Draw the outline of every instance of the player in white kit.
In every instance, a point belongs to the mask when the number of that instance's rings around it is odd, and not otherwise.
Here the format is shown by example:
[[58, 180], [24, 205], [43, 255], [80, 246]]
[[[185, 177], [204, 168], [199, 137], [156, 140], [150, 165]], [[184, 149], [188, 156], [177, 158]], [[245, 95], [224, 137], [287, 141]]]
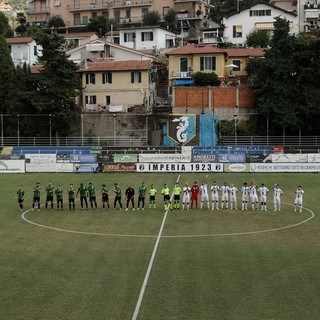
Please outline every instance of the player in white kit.
[[185, 186], [183, 188], [183, 197], [182, 210], [185, 210], [185, 207], [187, 211], [189, 211], [190, 205], [190, 197], [191, 189], [188, 185], [188, 183], [185, 183]]
[[304, 191], [300, 185], [299, 185], [296, 190], [295, 193], [296, 197], [295, 195], [294, 208], [294, 212], [296, 212], [297, 208], [298, 206], [300, 210], [301, 213], [302, 211], [303, 201], [303, 197]]
[[207, 209], [210, 209], [209, 198], [207, 185], [207, 181], [202, 181], [202, 183], [200, 187], [200, 211], [201, 209], [202, 211], [204, 202], [207, 202]]
[[279, 184], [275, 184], [273, 190], [274, 188], [274, 197], [273, 202], [274, 200], [274, 211], [281, 211], [281, 197], [283, 193], [282, 189], [280, 188]]
[[221, 195], [221, 209], [223, 209], [225, 207], [227, 210], [229, 207], [228, 201], [229, 199], [229, 187], [227, 182], [225, 182], [223, 186], [220, 187]]
[[230, 209], [233, 210], [238, 210], [237, 207], [237, 194], [238, 190], [237, 187], [235, 187], [233, 183], [232, 183], [229, 189], [230, 195]]
[[249, 196], [251, 200], [252, 211], [254, 211], [256, 208], [257, 210], [259, 209], [258, 207], [259, 203], [257, 191], [257, 186], [253, 181], [250, 188]]
[[242, 187], [241, 189], [242, 199], [242, 210], [248, 210], [247, 206], [249, 197], [250, 188], [247, 184], [246, 182], [245, 182]]
[[261, 211], [267, 211], [267, 204], [266, 206], [267, 199], [267, 195], [269, 191], [269, 189], [262, 183], [258, 190], [260, 197]]
[[216, 182], [217, 181], [213, 181], [213, 186], [212, 184], [211, 189], [212, 203], [211, 210], [214, 210], [215, 207], [218, 211], [219, 209], [219, 202], [218, 204], [219, 198], [219, 191], [220, 189]]

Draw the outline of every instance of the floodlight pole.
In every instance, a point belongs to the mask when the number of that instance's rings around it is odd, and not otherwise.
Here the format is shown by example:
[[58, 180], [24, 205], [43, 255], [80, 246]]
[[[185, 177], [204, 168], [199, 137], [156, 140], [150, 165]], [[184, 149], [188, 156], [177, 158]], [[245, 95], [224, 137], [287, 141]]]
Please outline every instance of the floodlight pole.
[[18, 146], [20, 146], [20, 117], [18, 113], [17, 118], [17, 132]]
[[81, 114], [81, 141], [83, 147], [84, 145], [84, 116], [85, 115]]
[[52, 146], [52, 117], [51, 119], [52, 115], [50, 113], [49, 115], [49, 132], [50, 146]]
[[113, 114], [113, 133], [114, 147], [116, 144], [116, 114]]

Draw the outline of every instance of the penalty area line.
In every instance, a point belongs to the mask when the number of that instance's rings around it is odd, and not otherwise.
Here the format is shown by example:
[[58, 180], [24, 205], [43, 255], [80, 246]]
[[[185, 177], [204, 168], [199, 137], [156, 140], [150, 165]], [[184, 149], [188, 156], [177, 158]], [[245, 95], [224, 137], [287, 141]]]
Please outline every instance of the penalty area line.
[[[132, 318], [132, 320], [136, 320], [138, 316], [144, 296], [147, 284], [148, 284], [149, 279], [153, 265], [158, 248], [163, 231], [164, 227], [170, 207], [170, 203], [169, 204], [165, 212], [161, 225], [155, 244], [149, 263], [144, 279], [140, 292], [136, 306]], [[178, 183], [180, 178], [180, 174], [177, 178], [176, 183]], [[171, 203], [171, 201], [173, 197], [173, 192], [172, 192], [170, 200]]]

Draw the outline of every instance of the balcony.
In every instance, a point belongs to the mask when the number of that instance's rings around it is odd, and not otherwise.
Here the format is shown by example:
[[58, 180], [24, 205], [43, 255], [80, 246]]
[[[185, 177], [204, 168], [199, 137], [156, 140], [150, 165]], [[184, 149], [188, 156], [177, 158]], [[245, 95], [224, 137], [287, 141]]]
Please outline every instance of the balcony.
[[50, 7], [33, 8], [30, 8], [30, 6], [27, 10], [27, 14], [29, 15], [40, 14], [50, 14]]
[[311, 1], [307, 1], [304, 6], [305, 11], [306, 10], [311, 9], [311, 10], [318, 9], [316, 10], [320, 9], [320, 2], [319, 4], [316, 2]]
[[108, 10], [109, 8], [109, 3], [104, 1], [100, 2], [96, 0], [91, 0], [90, 2], [84, 3], [80, 3], [73, 5], [67, 5], [67, 10], [71, 12], [87, 11], [102, 10]]
[[173, 71], [172, 74], [172, 78], [177, 79], [187, 79], [192, 77], [192, 73], [191, 71], [183, 72]]
[[110, 5], [115, 9], [126, 7], [139, 7], [152, 6], [153, 4], [153, 0], [124, 0], [122, 1], [115, 1], [112, 3], [111, 1]]
[[120, 17], [120, 23], [123, 24], [129, 24], [142, 23], [143, 21], [143, 17], [141, 16], [136, 16], [134, 17]]

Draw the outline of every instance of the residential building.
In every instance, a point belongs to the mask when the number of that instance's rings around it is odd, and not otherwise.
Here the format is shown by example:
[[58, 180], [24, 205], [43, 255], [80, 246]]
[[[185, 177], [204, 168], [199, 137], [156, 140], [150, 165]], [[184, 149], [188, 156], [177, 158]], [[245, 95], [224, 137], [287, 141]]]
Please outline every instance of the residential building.
[[174, 33], [156, 26], [154, 27], [147, 27], [125, 28], [121, 28], [119, 31], [120, 45], [135, 49], [137, 50], [150, 51], [154, 53], [168, 49], [176, 47], [176, 39], [177, 35]]
[[112, 42], [107, 41], [104, 39], [97, 39], [70, 50], [66, 53], [69, 55], [69, 59], [77, 63], [83, 63], [87, 60], [91, 61], [108, 59], [114, 61], [131, 61], [135, 60], [140, 61], [145, 60], [152, 61], [154, 58], [154, 56], [146, 53], [123, 46], [117, 44]]
[[[189, 45], [172, 50], [167, 53], [169, 64], [169, 91], [172, 97], [172, 104], [173, 112], [180, 112], [203, 113], [214, 113], [222, 119], [233, 119], [235, 105], [242, 107], [237, 111], [240, 118], [246, 118], [253, 105], [253, 97], [252, 92], [247, 85], [247, 79], [246, 66], [250, 58], [257, 57], [263, 57], [264, 53], [264, 49], [250, 49], [246, 48], [230, 49], [224, 49], [218, 48], [212, 45]], [[193, 73], [200, 72], [212, 72], [216, 73], [220, 79], [221, 84], [217, 87], [197, 87], [193, 86]]]
[[153, 95], [154, 85], [151, 79], [152, 65], [150, 60], [142, 61], [119, 61], [101, 60], [103, 61], [88, 62], [77, 71], [81, 74], [83, 91], [82, 92], [82, 99], [81, 104], [83, 111], [106, 111], [113, 112], [117, 111], [124, 112], [129, 111], [136, 107], [145, 112], [150, 112], [150, 107], [153, 103]]
[[15, 66], [21, 66], [25, 63], [30, 66], [37, 64], [38, 56], [42, 54], [42, 47], [35, 42], [35, 40], [30, 37], [17, 37], [13, 38], [6, 38], [6, 43], [8, 44], [13, 62]]
[[248, 9], [238, 12], [223, 19], [223, 23], [225, 27], [224, 32], [224, 37], [231, 43], [238, 45], [245, 45], [246, 41], [248, 35], [254, 31], [260, 30], [264, 30], [268, 32], [272, 33], [274, 29], [274, 21], [275, 17], [280, 17], [285, 19], [289, 21], [290, 31], [291, 34], [299, 34], [299, 18], [295, 13], [289, 12], [283, 9], [275, 7], [271, 5], [267, 4], [257, 4]]

